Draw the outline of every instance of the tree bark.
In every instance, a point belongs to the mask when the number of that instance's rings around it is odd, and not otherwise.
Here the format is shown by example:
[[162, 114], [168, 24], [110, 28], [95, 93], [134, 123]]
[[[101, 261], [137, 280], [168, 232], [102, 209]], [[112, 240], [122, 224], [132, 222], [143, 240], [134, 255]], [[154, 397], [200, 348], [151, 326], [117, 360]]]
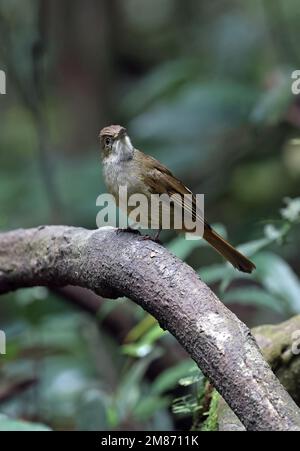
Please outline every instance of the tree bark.
[[[296, 315], [287, 321], [277, 325], [265, 325], [254, 328], [252, 332], [265, 358], [282, 384], [299, 406], [300, 402], [300, 389], [299, 385], [300, 371], [300, 315]], [[219, 430], [224, 431], [243, 431], [245, 429], [239, 420], [222, 398], [219, 400], [218, 415]]]
[[60, 226], [43, 226], [35, 229], [19, 230], [0, 234], [0, 294], [23, 287], [38, 285], [53, 286], [76, 285], [88, 288], [105, 297], [127, 296], [155, 317], [163, 328], [171, 332], [196, 362], [248, 430], [300, 430], [300, 411], [273, 373], [263, 357], [249, 329], [231, 312], [222, 304], [216, 296], [198, 277], [192, 269], [157, 243], [143, 240], [139, 235], [106, 228], [93, 231], [83, 229]]

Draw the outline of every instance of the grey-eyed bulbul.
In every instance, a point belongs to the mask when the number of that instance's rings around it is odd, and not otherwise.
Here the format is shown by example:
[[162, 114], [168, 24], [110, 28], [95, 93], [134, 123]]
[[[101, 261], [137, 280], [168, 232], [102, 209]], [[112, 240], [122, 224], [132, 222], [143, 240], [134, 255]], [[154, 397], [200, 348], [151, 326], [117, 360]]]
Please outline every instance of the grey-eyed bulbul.
[[[160, 162], [153, 158], [134, 148], [124, 126], [112, 125], [102, 129], [99, 136], [101, 146], [104, 178], [108, 190], [115, 198], [118, 205], [119, 191], [119, 186], [125, 186], [129, 196], [133, 194], [143, 194], [150, 198], [152, 194], [167, 194], [173, 198], [177, 198], [179, 203], [183, 205], [181, 200], [185, 194], [192, 194], [190, 190], [179, 180], [164, 166]], [[191, 209], [191, 213], [197, 220], [202, 221], [204, 228], [203, 238], [211, 245], [227, 260], [236, 268], [243, 272], [250, 273], [255, 269], [255, 265], [218, 234], [213, 229], [196, 210], [195, 202], [193, 201]], [[160, 219], [158, 219], [158, 228], [161, 229]]]

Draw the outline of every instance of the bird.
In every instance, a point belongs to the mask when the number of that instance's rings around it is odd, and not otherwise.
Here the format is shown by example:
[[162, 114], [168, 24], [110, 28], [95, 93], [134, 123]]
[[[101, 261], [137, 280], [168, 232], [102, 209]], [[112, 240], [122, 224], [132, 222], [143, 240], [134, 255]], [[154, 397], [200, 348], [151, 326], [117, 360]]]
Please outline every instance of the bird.
[[[110, 125], [101, 129], [99, 136], [104, 180], [109, 193], [113, 195], [116, 200], [117, 206], [119, 201], [119, 190], [120, 186], [126, 187], [129, 196], [133, 194], [145, 194], [149, 200], [152, 194], [166, 194], [170, 196], [176, 195], [178, 199], [182, 199], [184, 195], [188, 194], [192, 195], [192, 216], [203, 223], [203, 237], [211, 246], [237, 269], [242, 272], [251, 273], [255, 268], [254, 264], [214, 230], [210, 224], [202, 217], [196, 209], [195, 201], [195, 197], [191, 191], [184, 184], [184, 183], [174, 176], [171, 171], [156, 159], [149, 155], [147, 155], [134, 147], [128, 135], [125, 127], [118, 125]], [[161, 220], [157, 219], [159, 233], [161, 229]], [[183, 227], [182, 232], [186, 231]]]

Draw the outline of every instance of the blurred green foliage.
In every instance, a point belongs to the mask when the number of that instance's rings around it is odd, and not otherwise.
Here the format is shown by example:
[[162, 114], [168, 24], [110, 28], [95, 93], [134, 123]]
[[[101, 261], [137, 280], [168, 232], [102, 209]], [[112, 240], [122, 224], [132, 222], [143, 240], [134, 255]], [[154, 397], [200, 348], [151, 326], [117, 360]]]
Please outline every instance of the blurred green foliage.
[[[170, 250], [193, 266], [199, 274], [248, 325], [280, 321], [300, 311], [300, 268], [299, 251], [300, 109], [299, 98], [291, 94], [291, 72], [300, 66], [298, 47], [300, 10], [297, 0], [212, 1], [174, 0], [107, 0], [82, 2], [78, 0], [59, 2], [0, 0], [0, 69], [7, 71], [7, 94], [0, 96], [0, 230], [50, 223], [61, 223], [94, 228], [97, 195], [104, 191], [97, 138], [99, 129], [110, 123], [120, 122], [126, 126], [135, 145], [158, 158], [195, 191], [206, 193], [206, 216], [223, 235], [254, 259], [257, 269], [253, 276], [244, 276], [226, 265], [208, 246], [166, 233], [163, 240]], [[154, 320], [128, 301], [102, 307], [96, 320], [76, 312], [50, 291], [38, 287], [2, 296], [0, 328], [7, 333], [7, 356], [0, 356], [0, 411], [7, 416], [0, 417], [0, 429], [40, 428], [35, 423], [47, 424], [53, 429], [146, 429], [150, 430], [198, 427], [210, 428], [203, 411], [206, 382], [172, 337], [161, 330]], [[135, 325], [120, 344], [110, 327], [103, 327], [105, 319], [116, 312], [133, 317]], [[5, 396], [15, 384], [33, 380], [30, 386], [10, 396]]]

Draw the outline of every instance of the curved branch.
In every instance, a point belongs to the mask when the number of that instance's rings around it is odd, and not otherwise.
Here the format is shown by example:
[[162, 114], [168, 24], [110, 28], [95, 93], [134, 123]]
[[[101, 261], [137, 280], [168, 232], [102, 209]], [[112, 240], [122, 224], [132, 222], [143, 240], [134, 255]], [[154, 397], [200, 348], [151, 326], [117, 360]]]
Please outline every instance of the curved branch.
[[[299, 381], [300, 373], [300, 361], [298, 345], [299, 345], [300, 315], [297, 315], [286, 321], [277, 325], [265, 325], [254, 328], [252, 332], [265, 358], [273, 370], [280, 381], [298, 405], [300, 402]], [[239, 420], [222, 398], [220, 398], [218, 409], [218, 422], [220, 431], [243, 431], [245, 429]], [[296, 354], [293, 350], [293, 346], [297, 347]], [[293, 338], [297, 336], [297, 341]]]
[[0, 234], [0, 294], [22, 287], [37, 285], [60, 286], [71, 284], [88, 288], [106, 297], [128, 296], [156, 318], [162, 327], [173, 334], [224, 398], [248, 430], [300, 430], [300, 412], [294, 402], [276, 378], [262, 356], [248, 328], [220, 302], [213, 292], [202, 282], [191, 268], [155, 242], [142, 240], [139, 236], [110, 229], [100, 229], [96, 231], [60, 226], [45, 226], [34, 229], [20, 230]]

